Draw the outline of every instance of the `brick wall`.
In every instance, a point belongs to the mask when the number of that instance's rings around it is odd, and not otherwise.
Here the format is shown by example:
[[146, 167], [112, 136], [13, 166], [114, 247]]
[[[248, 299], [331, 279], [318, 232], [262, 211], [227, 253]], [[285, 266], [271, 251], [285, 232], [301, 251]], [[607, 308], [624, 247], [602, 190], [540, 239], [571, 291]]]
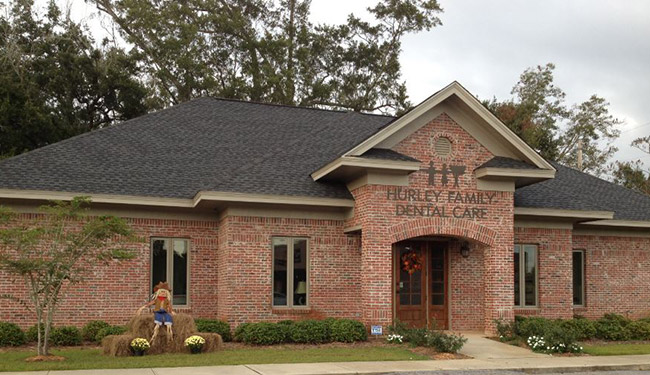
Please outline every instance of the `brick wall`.
[[[328, 220], [275, 218], [228, 216], [222, 222], [219, 264], [221, 293], [228, 295], [227, 299], [220, 298], [218, 307], [219, 317], [228, 320], [234, 327], [242, 322], [261, 321], [274, 321], [312, 317], [334, 317], [359, 319], [361, 315], [359, 301], [361, 272], [360, 267], [360, 244], [358, 235], [344, 235], [343, 221]], [[298, 309], [272, 308], [272, 252], [271, 247], [272, 237], [304, 237], [308, 239], [309, 283], [309, 309]]]
[[534, 244], [538, 246], [538, 307], [534, 308], [516, 309], [516, 314], [525, 315], [538, 315], [550, 318], [571, 318], [572, 312], [572, 229], [566, 229], [515, 228], [515, 243], [524, 244]]
[[[190, 239], [191, 258], [190, 285], [190, 312], [197, 317], [216, 317], [217, 299], [217, 260], [217, 223], [212, 221], [200, 221], [149, 219], [127, 219], [137, 234], [146, 241], [128, 246], [138, 252], [135, 259], [120, 261], [113, 260], [106, 266], [99, 264], [86, 275], [85, 281], [81, 284], [66, 287], [61, 294], [63, 298], [56, 316], [55, 325], [82, 325], [88, 321], [97, 319], [104, 320], [112, 324], [125, 324], [132, 315], [146, 302], [150, 292], [150, 260], [151, 254], [149, 242], [150, 237], [180, 237]], [[20, 305], [4, 298], [0, 304], [0, 321], [12, 321], [26, 328], [35, 323], [35, 318]], [[10, 293], [22, 299], [28, 298], [23, 281], [0, 271], [0, 294]], [[36, 215], [22, 214], [20, 218], [37, 217]]]
[[585, 275], [586, 289], [585, 308], [575, 308], [575, 313], [591, 318], [597, 318], [606, 313], [614, 312], [634, 318], [646, 317], [650, 316], [650, 238], [644, 237], [593, 236], [577, 235], [573, 237], [573, 248], [585, 250], [585, 262], [586, 266]]

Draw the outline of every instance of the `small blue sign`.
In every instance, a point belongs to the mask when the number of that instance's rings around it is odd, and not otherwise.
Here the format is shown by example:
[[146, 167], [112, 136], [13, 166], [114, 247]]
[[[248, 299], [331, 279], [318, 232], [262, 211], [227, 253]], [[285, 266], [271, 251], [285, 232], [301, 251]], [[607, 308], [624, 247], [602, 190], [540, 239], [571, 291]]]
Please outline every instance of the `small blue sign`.
[[375, 325], [371, 326], [371, 334], [374, 335], [382, 335], [383, 333], [383, 329], [381, 325]]

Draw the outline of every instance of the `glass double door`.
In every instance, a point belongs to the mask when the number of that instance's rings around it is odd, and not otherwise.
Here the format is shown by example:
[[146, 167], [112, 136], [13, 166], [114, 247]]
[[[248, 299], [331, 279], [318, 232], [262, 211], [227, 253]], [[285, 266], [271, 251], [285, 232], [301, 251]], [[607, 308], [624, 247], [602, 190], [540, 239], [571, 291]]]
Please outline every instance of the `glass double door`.
[[395, 317], [401, 321], [413, 327], [431, 327], [441, 329], [448, 329], [447, 313], [448, 309], [448, 286], [447, 247], [448, 241], [403, 241], [394, 245], [394, 295]]

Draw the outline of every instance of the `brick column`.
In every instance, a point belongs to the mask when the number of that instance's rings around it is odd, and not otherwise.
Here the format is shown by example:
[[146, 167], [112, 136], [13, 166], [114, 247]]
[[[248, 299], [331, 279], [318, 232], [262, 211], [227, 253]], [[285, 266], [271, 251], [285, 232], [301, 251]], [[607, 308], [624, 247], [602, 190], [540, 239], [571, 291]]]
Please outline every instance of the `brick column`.
[[385, 230], [381, 230], [376, 228], [364, 228], [362, 234], [361, 261], [361, 306], [363, 314], [363, 320], [368, 325], [388, 325], [392, 324], [393, 315], [392, 302], [392, 245]]
[[485, 333], [496, 333], [494, 319], [514, 320], [514, 282], [513, 247], [506, 243], [512, 243], [512, 231], [508, 242], [502, 239], [492, 247], [486, 247], [484, 251], [484, 274], [485, 290], [484, 294], [485, 316]]

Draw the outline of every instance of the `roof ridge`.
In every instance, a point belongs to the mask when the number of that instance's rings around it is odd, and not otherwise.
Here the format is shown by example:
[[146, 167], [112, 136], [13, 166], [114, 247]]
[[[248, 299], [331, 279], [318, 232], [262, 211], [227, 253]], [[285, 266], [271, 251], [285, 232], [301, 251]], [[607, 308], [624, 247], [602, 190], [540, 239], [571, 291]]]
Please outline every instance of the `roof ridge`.
[[319, 111], [339, 113], [346, 114], [356, 114], [366, 116], [371, 116], [391, 118], [396, 118], [396, 116], [363, 112], [330, 109], [304, 106], [284, 104], [257, 101], [240, 99], [208, 96], [204, 96], [191, 100], [204, 99], [209, 99], [221, 101], [226, 101], [231, 102], [252, 104], [269, 106], [290, 108], [294, 109], [313, 110]]

